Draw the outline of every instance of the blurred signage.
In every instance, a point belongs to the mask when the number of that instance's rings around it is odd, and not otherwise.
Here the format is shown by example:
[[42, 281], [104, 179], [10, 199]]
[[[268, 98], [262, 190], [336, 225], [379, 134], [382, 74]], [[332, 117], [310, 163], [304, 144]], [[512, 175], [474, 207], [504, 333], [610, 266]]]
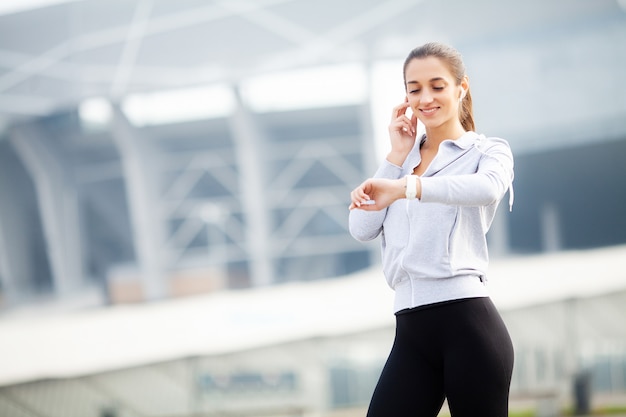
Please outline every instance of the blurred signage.
[[298, 384], [296, 375], [293, 371], [279, 372], [251, 372], [247, 371], [219, 375], [206, 373], [199, 377], [199, 384], [202, 391], [207, 394], [227, 394], [272, 393], [286, 393], [296, 391]]

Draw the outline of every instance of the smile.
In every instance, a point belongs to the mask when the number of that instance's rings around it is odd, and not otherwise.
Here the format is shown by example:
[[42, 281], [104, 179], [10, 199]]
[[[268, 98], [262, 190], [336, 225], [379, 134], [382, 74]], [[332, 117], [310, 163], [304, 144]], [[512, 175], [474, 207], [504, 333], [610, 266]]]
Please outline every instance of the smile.
[[432, 114], [438, 110], [440, 108], [438, 107], [433, 107], [435, 108], [424, 109], [420, 109], [420, 112], [424, 114], [424, 115], [428, 115]]

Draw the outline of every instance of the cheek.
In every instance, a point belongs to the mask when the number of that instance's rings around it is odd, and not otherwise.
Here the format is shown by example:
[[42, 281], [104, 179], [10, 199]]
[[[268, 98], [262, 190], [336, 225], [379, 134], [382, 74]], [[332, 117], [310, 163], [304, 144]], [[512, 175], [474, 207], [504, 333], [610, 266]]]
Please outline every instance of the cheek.
[[411, 109], [415, 111], [419, 104], [419, 99], [414, 96], [409, 96], [408, 98], [408, 102]]

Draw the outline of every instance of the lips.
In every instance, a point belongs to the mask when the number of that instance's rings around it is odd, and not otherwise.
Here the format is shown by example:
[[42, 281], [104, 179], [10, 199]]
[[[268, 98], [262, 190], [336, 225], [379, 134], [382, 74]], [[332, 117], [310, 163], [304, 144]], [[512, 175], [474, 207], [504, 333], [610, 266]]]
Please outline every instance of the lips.
[[420, 112], [426, 116], [434, 114], [438, 109], [439, 111], [439, 107], [434, 107], [432, 108], [424, 109], [420, 109]]

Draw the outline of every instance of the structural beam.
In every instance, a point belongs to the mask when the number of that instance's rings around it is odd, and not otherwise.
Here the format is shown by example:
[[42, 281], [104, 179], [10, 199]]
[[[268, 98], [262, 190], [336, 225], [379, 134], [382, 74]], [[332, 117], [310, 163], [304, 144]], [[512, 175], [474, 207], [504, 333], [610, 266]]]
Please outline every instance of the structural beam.
[[244, 104], [238, 88], [234, 87], [237, 105], [230, 119], [230, 125], [236, 147], [236, 151], [240, 173], [240, 193], [246, 220], [246, 237], [251, 266], [252, 286], [265, 286], [270, 284], [274, 281], [273, 260], [270, 251], [270, 219], [268, 206], [265, 196], [265, 184], [263, 172], [262, 145], [262, 137], [260, 130], [251, 114]]
[[79, 218], [79, 202], [77, 190], [60, 157], [48, 143], [43, 132], [39, 129], [32, 125], [16, 127], [10, 132], [10, 141], [30, 175], [34, 183], [46, 242], [47, 254], [51, 267], [55, 293], [66, 294], [75, 290], [84, 284], [84, 268]]
[[555, 252], [561, 250], [563, 246], [562, 241], [561, 223], [559, 210], [557, 204], [553, 202], [547, 202], [541, 207], [540, 214], [541, 239], [542, 245], [542, 250], [545, 252]]
[[[366, 99], [361, 106], [360, 122], [362, 135], [361, 136], [361, 151], [363, 171], [365, 172], [365, 177], [359, 179], [363, 181], [375, 173], [377, 168], [376, 147], [376, 136], [374, 133], [372, 109], [373, 109], [373, 96], [372, 92], [374, 83], [373, 76], [374, 69], [373, 68], [374, 63], [369, 53], [368, 58], [365, 64], [365, 71], [367, 79], [367, 91]], [[367, 245], [369, 249], [369, 257], [372, 264], [377, 264], [381, 262], [381, 252], [378, 238], [375, 242], [371, 242]], [[361, 182], [358, 182], [352, 185], [355, 187]], [[349, 199], [348, 195], [345, 199]]]
[[144, 299], [148, 301], [162, 299], [168, 295], [168, 288], [164, 272], [163, 258], [164, 234], [163, 230], [164, 226], [160, 216], [158, 200], [158, 187], [154, 153], [149, 145], [132, 126], [126, 117], [118, 106], [113, 106], [113, 114], [111, 130], [114, 142], [121, 156], [123, 170], [133, 232], [133, 242], [137, 259]]
[[5, 303], [5, 299], [14, 300], [16, 289], [15, 282], [15, 274], [12, 270], [11, 259], [7, 250], [7, 240], [2, 218], [0, 215], [0, 307]]
[[490, 257], [500, 257], [508, 255], [510, 252], [510, 245], [509, 228], [507, 218], [510, 214], [508, 204], [506, 195], [500, 204], [497, 210], [488, 234], [489, 250]]

